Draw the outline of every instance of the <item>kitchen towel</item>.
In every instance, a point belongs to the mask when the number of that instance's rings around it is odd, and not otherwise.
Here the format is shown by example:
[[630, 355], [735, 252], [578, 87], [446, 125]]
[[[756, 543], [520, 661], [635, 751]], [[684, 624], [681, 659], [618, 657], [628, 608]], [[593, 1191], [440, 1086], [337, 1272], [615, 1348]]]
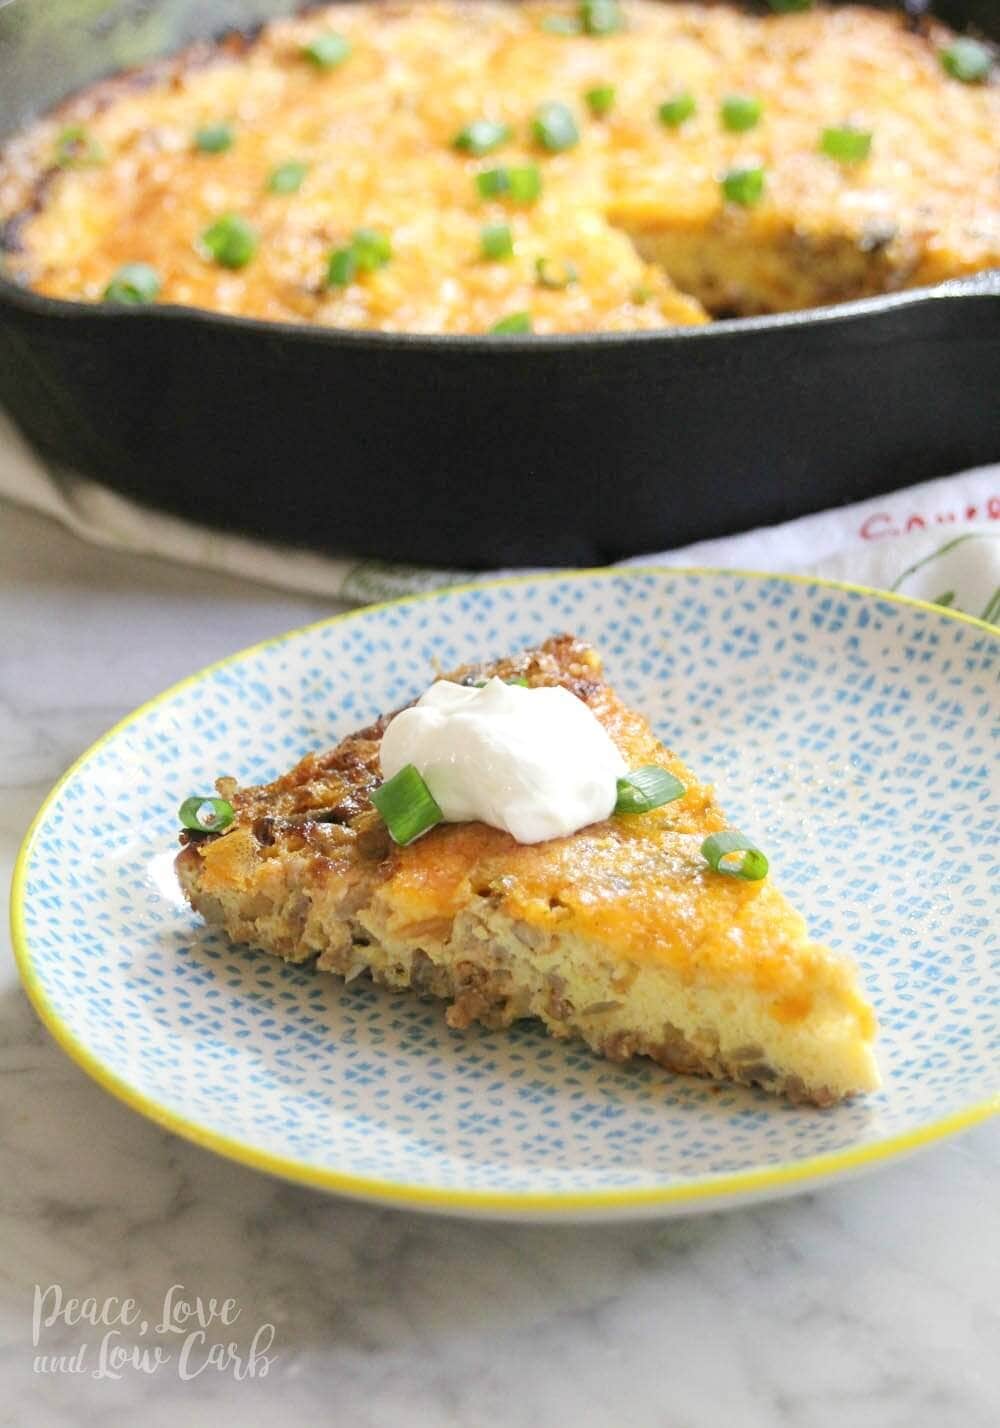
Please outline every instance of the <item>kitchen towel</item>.
[[[690, 565], [817, 575], [890, 590], [942, 604], [1000, 625], [1000, 464], [935, 479], [860, 503], [667, 552], [651, 552], [627, 564]], [[158, 556], [292, 590], [328, 596], [340, 609], [489, 576], [456, 569], [444, 570], [317, 554], [205, 528], [193, 522], [147, 509], [90, 480], [43, 464], [11, 422], [0, 412], [0, 497], [46, 513], [91, 543]]]

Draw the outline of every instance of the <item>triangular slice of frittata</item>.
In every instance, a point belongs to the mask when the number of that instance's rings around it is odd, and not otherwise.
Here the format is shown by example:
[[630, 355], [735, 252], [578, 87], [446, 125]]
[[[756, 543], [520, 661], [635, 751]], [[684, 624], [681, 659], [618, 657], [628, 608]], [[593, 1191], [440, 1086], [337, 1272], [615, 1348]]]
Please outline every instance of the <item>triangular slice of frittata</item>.
[[850, 961], [811, 941], [805, 923], [769, 878], [751, 882], [711, 868], [702, 853], [703, 840], [727, 826], [715, 798], [603, 680], [598, 655], [573, 637], [564, 636], [495, 664], [465, 667], [446, 677], [468, 685], [493, 677], [563, 687], [590, 706], [632, 769], [657, 764], [684, 783], [684, 796], [650, 812], [615, 816], [567, 836], [527, 845], [482, 822], [440, 824], [408, 846], [396, 846], [370, 799], [381, 783], [379, 749], [389, 715], [325, 753], [311, 754], [273, 784], [244, 788], [220, 778], [217, 791], [233, 808], [233, 819], [221, 832], [185, 832], [176, 870], [193, 908], [235, 940], [349, 978], [368, 972], [378, 983], [446, 998], [449, 1025], [502, 1027], [521, 1017], [539, 1017], [555, 1037], [577, 1036], [614, 1061], [645, 1054], [670, 1070], [759, 1085], [793, 1099], [825, 1105], [880, 1085], [872, 1047], [877, 1025]]

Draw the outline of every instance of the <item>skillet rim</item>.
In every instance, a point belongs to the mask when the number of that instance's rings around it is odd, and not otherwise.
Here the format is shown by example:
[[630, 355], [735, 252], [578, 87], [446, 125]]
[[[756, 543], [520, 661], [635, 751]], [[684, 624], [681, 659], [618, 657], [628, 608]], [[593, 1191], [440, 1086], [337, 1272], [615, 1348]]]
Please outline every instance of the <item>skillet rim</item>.
[[9, 307], [34, 315], [68, 321], [82, 318], [103, 323], [182, 322], [261, 332], [294, 340], [364, 348], [396, 348], [437, 351], [455, 349], [467, 352], [529, 351], [667, 344], [676, 342], [703, 343], [803, 326], [820, 327], [845, 323], [862, 324], [889, 312], [919, 308], [944, 300], [985, 301], [1000, 299], [1000, 266], [931, 286], [910, 289], [826, 306], [750, 317], [718, 319], [702, 325], [646, 330], [512, 335], [388, 332], [266, 319], [217, 312], [212, 309], [168, 303], [130, 307], [56, 298], [37, 293], [0, 274], [0, 316]]

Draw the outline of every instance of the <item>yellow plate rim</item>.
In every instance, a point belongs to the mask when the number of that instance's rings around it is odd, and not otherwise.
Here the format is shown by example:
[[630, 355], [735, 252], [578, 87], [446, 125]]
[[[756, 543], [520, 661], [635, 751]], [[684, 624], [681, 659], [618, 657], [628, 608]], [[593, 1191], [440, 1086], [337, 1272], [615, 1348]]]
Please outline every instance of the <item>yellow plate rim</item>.
[[887, 1162], [1000, 1114], [1000, 1093], [910, 1131], [875, 1142], [781, 1164], [702, 1178], [691, 1183], [638, 1189], [583, 1192], [500, 1192], [441, 1189], [338, 1172], [265, 1151], [247, 1142], [211, 1130], [169, 1109], [109, 1070], [69, 1028], [46, 997], [32, 962], [25, 920], [25, 900], [28, 869], [36, 836], [64, 786], [106, 745], [136, 721], [213, 672], [303, 634], [356, 619], [390, 607], [406, 606], [454, 594], [556, 580], [620, 580], [642, 575], [728, 577], [811, 586], [872, 597], [878, 601], [923, 610], [943, 619], [963, 623], [1000, 641], [1000, 629], [969, 615], [907, 596], [862, 585], [810, 576], [717, 567], [638, 565], [557, 570], [444, 586], [400, 599], [384, 601], [308, 623], [239, 650], [181, 679], [124, 716], [83, 752], [54, 784], [32, 821], [20, 847], [12, 878], [10, 923], [16, 964], [30, 1002], [55, 1041], [92, 1079], [132, 1109], [179, 1136], [238, 1163], [293, 1181], [358, 1199], [443, 1213], [547, 1216], [606, 1211], [641, 1212], [660, 1206], [664, 1208], [788, 1191]]

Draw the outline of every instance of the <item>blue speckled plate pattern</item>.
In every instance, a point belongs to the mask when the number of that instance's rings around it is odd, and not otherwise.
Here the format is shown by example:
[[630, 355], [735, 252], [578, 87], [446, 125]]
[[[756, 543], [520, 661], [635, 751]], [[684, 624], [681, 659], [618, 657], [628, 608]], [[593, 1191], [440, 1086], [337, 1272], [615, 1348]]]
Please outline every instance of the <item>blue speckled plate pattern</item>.
[[[66, 1047], [112, 1091], [179, 1132], [262, 1168], [349, 1193], [458, 1213], [569, 1217], [665, 1214], [786, 1192], [907, 1150], [997, 1110], [1000, 1056], [1000, 855], [998, 774], [1000, 634], [934, 608], [822, 583], [709, 572], [631, 571], [558, 575], [460, 589], [356, 613], [254, 648], [185, 681], [124, 721], [84, 757], [50, 796], [25, 844], [14, 888], [15, 937], [27, 986], [46, 1021]], [[311, 748], [328, 744], [426, 687], [434, 668], [502, 654], [570, 629], [596, 644], [617, 687], [718, 791], [731, 819], [770, 852], [772, 874], [801, 907], [818, 937], [855, 955], [880, 1018], [884, 1091], [826, 1112], [793, 1108], [759, 1093], [670, 1076], [649, 1062], [617, 1067], [528, 1023], [502, 1033], [448, 1030], [439, 1004], [290, 967], [207, 932], [179, 897], [171, 870], [180, 800], [228, 773], [245, 783], [272, 778]]]

